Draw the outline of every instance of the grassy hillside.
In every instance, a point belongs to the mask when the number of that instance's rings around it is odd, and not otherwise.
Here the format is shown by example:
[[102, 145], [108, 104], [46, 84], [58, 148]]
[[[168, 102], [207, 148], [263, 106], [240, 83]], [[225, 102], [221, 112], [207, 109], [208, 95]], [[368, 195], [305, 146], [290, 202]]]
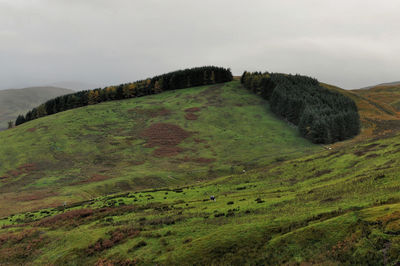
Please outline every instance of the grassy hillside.
[[55, 87], [30, 87], [32, 88], [16, 89], [4, 90], [0, 90], [0, 130], [3, 130], [7, 128], [7, 122], [12, 121], [14, 122], [18, 115], [25, 114], [29, 110], [35, 107], [49, 99], [54, 98], [61, 95], [68, 94], [73, 92], [72, 90]]
[[[398, 175], [400, 168], [400, 135], [374, 140], [297, 159], [274, 163], [267, 167], [219, 178], [215, 180], [185, 187], [135, 192], [99, 198], [72, 206], [44, 209], [39, 211], [11, 216], [2, 220], [3, 228], [0, 232], [0, 263], [23, 263], [29, 261], [39, 264], [103, 265], [108, 263], [123, 264], [166, 264], [183, 265], [204, 264], [283, 264], [291, 265], [301, 263], [328, 265], [356, 264], [361, 265], [397, 265], [400, 261], [400, 185]], [[216, 202], [209, 200], [210, 195], [216, 195]]]
[[321, 84], [328, 88], [339, 92], [353, 99], [357, 105], [362, 125], [361, 133], [353, 139], [340, 143], [336, 143], [334, 146], [348, 145], [373, 138], [381, 137], [396, 134], [400, 129], [400, 115], [387, 100], [388, 99], [395, 101], [399, 96], [397, 90], [385, 91], [386, 97], [381, 97], [376, 93], [374, 89], [369, 90], [365, 89], [361, 90], [351, 90], [353, 91], [346, 90], [327, 84]]
[[[2, 172], [0, 205], [2, 214], [17, 213], [0, 219], [0, 264], [111, 265], [192, 265], [196, 264], [239, 265], [296, 265], [300, 264], [335, 265], [396, 265], [400, 263], [400, 182], [397, 174], [400, 170], [400, 135], [395, 127], [389, 127], [397, 117], [385, 104], [360, 94], [324, 84], [330, 89], [340, 91], [356, 101], [364, 129], [358, 138], [335, 144], [330, 151], [311, 144], [296, 135], [296, 130], [272, 115], [266, 102], [240, 87], [238, 80], [230, 83], [169, 92], [143, 98], [106, 103], [69, 111], [30, 122], [12, 130], [0, 133], [0, 159]], [[118, 190], [127, 191], [105, 196], [93, 197]], [[216, 201], [209, 200], [211, 195], [216, 196]]]
[[392, 112], [396, 113], [400, 111], [400, 102], [399, 98], [400, 94], [400, 84], [395, 84], [391, 85], [389, 84], [387, 85], [381, 85], [377, 86], [367, 89], [353, 90], [353, 92], [370, 100], [371, 101], [377, 102], [383, 105]]
[[322, 150], [320, 146], [314, 145], [299, 136], [296, 130], [273, 115], [269, 110], [267, 102], [242, 88], [237, 80], [229, 83], [167, 92], [161, 94], [126, 100], [109, 102], [71, 110], [28, 122], [14, 129], [0, 132], [0, 215], [4, 215], [46, 206], [61, 206], [64, 201], [69, 203], [115, 192], [187, 184], [211, 179], [224, 175], [236, 173]]

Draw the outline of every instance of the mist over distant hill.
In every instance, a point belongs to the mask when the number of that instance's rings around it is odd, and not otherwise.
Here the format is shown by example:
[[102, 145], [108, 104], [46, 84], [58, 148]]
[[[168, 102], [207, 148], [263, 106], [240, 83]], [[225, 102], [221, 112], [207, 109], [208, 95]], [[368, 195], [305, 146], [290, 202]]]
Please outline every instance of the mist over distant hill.
[[23, 114], [31, 109], [36, 106], [44, 102], [49, 99], [62, 95], [71, 93], [73, 91], [69, 89], [47, 86], [49, 87], [33, 87], [21, 89], [16, 89], [0, 90], [0, 130], [3, 130], [7, 128], [7, 121], [14, 121], [19, 114]]
[[49, 86], [54, 87], [64, 88], [69, 89], [76, 91], [87, 90], [96, 88], [101, 87], [103, 87], [98, 84], [92, 84], [83, 82], [67, 81], [63, 81], [61, 82], [57, 82], [49, 84]]

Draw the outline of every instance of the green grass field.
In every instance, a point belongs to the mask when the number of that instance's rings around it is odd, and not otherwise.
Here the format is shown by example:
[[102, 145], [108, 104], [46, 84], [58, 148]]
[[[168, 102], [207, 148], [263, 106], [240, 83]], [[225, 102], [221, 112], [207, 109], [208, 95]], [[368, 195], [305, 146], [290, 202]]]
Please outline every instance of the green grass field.
[[[267, 103], [243, 89], [237, 81], [222, 85], [194, 88], [136, 99], [102, 104], [69, 111], [30, 122], [15, 129], [0, 133], [0, 159], [2, 172], [1, 195], [0, 264], [65, 265], [304, 265], [398, 265], [400, 261], [400, 135], [393, 130], [389, 135], [372, 134], [364, 123], [364, 138], [338, 143], [330, 151], [311, 144], [297, 135], [296, 130], [269, 113]], [[377, 121], [379, 117], [362, 100], [358, 100], [363, 123], [372, 117]], [[377, 122], [373, 130], [381, 132]], [[211, 195], [216, 196], [216, 201], [209, 200]]]
[[70, 203], [116, 192], [177, 185], [185, 185], [247, 170], [322, 150], [320, 146], [314, 145], [299, 136], [296, 129], [274, 116], [268, 109], [268, 103], [242, 88], [238, 81], [229, 83], [167, 92], [161, 94], [128, 100], [109, 102], [63, 112], [26, 123], [14, 129], [0, 132], [0, 194], [0, 215], [26, 211], [45, 206], [60, 206], [65, 201]]
[[[357, 144], [353, 147], [343, 148], [287, 161], [275, 163], [263, 168], [223, 177], [210, 181], [185, 187], [133, 192], [97, 198], [71, 206], [45, 209], [38, 211], [10, 216], [0, 221], [4, 228], [0, 232], [0, 264], [6, 262], [21, 263], [32, 261], [36, 264], [59, 264], [82, 265], [108, 263], [170, 264], [179, 265], [208, 264], [281, 264], [312, 263], [322, 265], [355, 264], [364, 265], [394, 265], [400, 261], [400, 185], [398, 175], [400, 168], [399, 160], [400, 136]], [[216, 195], [216, 202], [209, 200], [210, 195]]]

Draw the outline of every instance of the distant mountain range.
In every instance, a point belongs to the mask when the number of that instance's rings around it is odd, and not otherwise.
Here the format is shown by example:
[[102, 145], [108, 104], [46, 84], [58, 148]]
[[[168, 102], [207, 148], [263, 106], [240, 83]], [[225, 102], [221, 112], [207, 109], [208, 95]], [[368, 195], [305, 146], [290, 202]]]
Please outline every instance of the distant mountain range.
[[56, 87], [29, 87], [31, 88], [17, 89], [0, 90], [0, 130], [6, 129], [8, 125], [7, 122], [10, 121], [15, 121], [16, 117], [20, 114], [24, 114], [31, 109], [35, 107], [49, 99], [62, 95], [68, 94], [73, 92], [73, 90]]

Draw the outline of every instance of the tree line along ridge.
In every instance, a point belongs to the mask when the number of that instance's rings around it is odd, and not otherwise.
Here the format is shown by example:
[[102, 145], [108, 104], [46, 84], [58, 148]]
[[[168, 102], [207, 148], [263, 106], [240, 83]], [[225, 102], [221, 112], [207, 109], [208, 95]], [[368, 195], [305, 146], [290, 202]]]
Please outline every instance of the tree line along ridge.
[[318, 80], [307, 76], [280, 74], [278, 73], [244, 72], [241, 78], [241, 82], [243, 86], [269, 101], [272, 112], [297, 126], [301, 135], [315, 143], [322, 143], [327, 144], [347, 139], [352, 137], [358, 134], [360, 130], [360, 120], [357, 107], [354, 101], [345, 95], [327, 89], [321, 86]]
[[81, 91], [52, 99], [26, 113], [26, 115], [19, 115], [16, 120], [15, 124], [16, 126], [35, 119], [64, 111], [76, 108], [108, 101], [119, 100], [145, 96], [159, 93], [170, 90], [182, 89], [192, 87], [227, 82], [233, 79], [230, 69], [212, 66], [200, 67], [176, 71], [146, 79], [134, 82], [90, 90]]
[[[245, 71], [240, 80], [243, 86], [269, 101], [272, 112], [298, 127], [300, 134], [315, 143], [322, 143], [326, 144], [351, 138], [360, 132], [360, 120], [356, 104], [353, 100], [342, 94], [327, 89], [321, 86], [317, 80], [308, 76], [273, 73], [249, 72]], [[176, 71], [134, 82], [90, 90], [81, 91], [51, 99], [23, 115], [19, 115], [14, 125], [19, 125], [38, 118], [76, 108], [103, 102], [133, 98], [156, 94], [166, 91], [227, 82], [234, 80], [230, 69], [213, 66], [206, 66]]]

